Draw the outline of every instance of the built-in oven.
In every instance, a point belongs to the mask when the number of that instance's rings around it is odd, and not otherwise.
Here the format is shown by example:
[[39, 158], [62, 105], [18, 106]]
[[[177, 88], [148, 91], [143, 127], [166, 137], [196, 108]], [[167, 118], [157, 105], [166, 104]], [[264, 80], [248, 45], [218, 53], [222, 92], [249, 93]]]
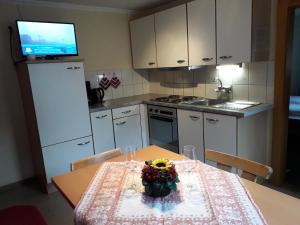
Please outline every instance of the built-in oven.
[[148, 112], [149, 130], [149, 134], [150, 144], [159, 146], [170, 150], [176, 153], [179, 153], [178, 133], [177, 118], [177, 112], [175, 108], [172, 108], [152, 105], [148, 105]]

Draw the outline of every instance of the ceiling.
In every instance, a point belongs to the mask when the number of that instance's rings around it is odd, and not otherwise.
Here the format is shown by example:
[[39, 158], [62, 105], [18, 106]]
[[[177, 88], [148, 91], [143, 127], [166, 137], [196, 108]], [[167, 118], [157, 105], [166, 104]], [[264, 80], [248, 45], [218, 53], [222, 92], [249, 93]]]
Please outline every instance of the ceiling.
[[139, 10], [143, 10], [155, 7], [162, 4], [165, 4], [172, 1], [173, 0], [39, 0], [37, 1], [42, 1], [64, 3], [70, 3], [80, 5], [92, 6], [101, 7], [106, 7], [119, 9], [128, 10], [135, 10], [133, 11]]

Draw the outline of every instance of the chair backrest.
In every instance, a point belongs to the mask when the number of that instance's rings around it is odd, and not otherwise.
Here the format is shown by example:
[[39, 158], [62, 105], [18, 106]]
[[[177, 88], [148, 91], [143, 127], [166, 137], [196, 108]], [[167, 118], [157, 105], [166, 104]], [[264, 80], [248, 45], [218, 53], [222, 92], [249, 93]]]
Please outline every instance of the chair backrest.
[[107, 160], [118, 156], [121, 155], [121, 152], [119, 148], [111, 150], [101, 153], [97, 154], [93, 156], [80, 160], [72, 162], [71, 167], [71, 171], [73, 171], [90, 165], [105, 161]]
[[224, 170], [229, 171], [233, 168], [235, 168], [241, 171], [241, 177], [256, 182], [258, 177], [266, 179], [269, 179], [273, 172], [273, 170], [271, 167], [249, 160], [234, 156], [224, 153], [212, 150], [207, 149], [206, 148], [205, 153], [206, 160], [209, 160], [217, 163], [217, 167]]

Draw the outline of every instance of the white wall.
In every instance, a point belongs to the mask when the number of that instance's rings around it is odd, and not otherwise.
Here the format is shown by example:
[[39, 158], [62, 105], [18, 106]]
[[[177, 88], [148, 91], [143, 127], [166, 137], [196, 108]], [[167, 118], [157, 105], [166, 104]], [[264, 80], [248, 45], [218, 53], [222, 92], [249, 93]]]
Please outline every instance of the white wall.
[[21, 5], [18, 10], [15, 4], [0, 3], [0, 187], [30, 177], [34, 174], [31, 161], [31, 155], [26, 132], [26, 126], [16, 72], [11, 60], [9, 50], [9, 38], [7, 26], [14, 24], [16, 19], [59, 21], [74, 22], [76, 25], [79, 49], [79, 58], [85, 59], [85, 65], [87, 72], [99, 69], [112, 69], [117, 68], [126, 70], [131, 68], [131, 57], [128, 21], [129, 15], [120, 13], [85, 11], [32, 6], [33, 5]]

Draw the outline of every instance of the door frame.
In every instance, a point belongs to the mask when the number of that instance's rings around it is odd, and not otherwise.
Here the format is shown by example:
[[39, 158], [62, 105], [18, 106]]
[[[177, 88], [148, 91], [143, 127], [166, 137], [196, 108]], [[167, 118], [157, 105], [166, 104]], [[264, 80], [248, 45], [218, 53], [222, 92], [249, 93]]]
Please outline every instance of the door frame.
[[294, 9], [300, 7], [300, 0], [278, 0], [277, 13], [277, 21], [276, 44], [275, 72], [274, 95], [274, 103], [273, 126], [273, 131], [272, 144], [273, 148], [272, 155], [272, 165], [274, 172], [272, 180], [272, 184], [278, 186], [282, 184], [285, 178], [286, 162], [287, 149], [288, 131], [289, 99], [290, 63], [292, 44], [290, 41], [293, 22], [292, 18]]

